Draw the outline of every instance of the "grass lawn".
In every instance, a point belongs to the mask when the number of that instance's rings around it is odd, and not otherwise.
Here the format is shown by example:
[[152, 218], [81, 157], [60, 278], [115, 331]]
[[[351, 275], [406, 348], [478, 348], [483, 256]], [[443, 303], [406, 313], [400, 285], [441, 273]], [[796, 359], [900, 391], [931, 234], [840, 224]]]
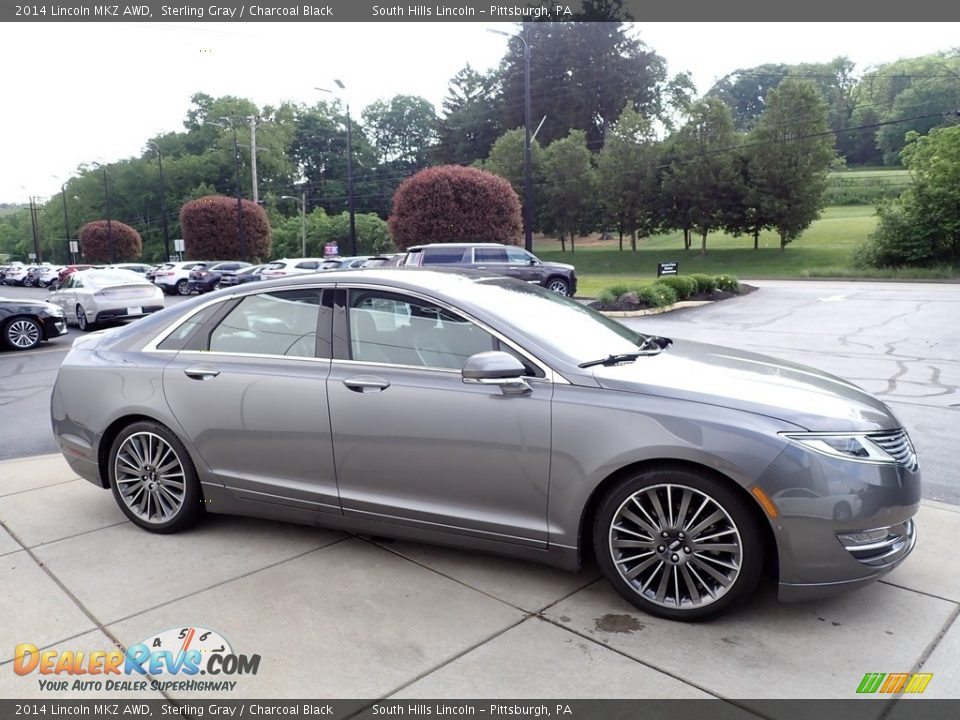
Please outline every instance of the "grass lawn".
[[948, 272], [933, 270], [885, 271], [881, 270], [861, 271], [853, 267], [852, 254], [855, 247], [865, 240], [876, 224], [875, 208], [868, 206], [839, 206], [825, 208], [820, 219], [781, 253], [777, 236], [769, 231], [760, 235], [760, 250], [754, 251], [752, 237], [734, 237], [719, 232], [708, 235], [706, 256], [699, 253], [700, 237], [694, 238], [694, 247], [687, 251], [683, 249], [682, 232], [659, 235], [639, 241], [636, 253], [629, 250], [629, 240], [625, 239], [623, 252], [618, 252], [618, 240], [600, 240], [598, 235], [576, 240], [576, 253], [560, 251], [560, 241], [536, 236], [534, 252], [544, 260], [570, 263], [576, 266], [580, 284], [578, 295], [593, 296], [601, 289], [617, 282], [634, 282], [644, 278], [655, 279], [657, 262], [678, 261], [681, 273], [731, 274], [741, 278], [862, 277], [940, 278], [951, 276]]

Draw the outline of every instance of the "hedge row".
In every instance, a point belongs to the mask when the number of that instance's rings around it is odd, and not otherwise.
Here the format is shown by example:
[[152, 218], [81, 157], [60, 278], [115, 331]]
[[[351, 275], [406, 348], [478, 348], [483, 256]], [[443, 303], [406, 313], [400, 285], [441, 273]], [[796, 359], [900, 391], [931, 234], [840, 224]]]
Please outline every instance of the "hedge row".
[[700, 274], [686, 276], [671, 276], [663, 277], [651, 285], [635, 285], [624, 283], [615, 284], [601, 291], [597, 300], [605, 306], [634, 300], [623, 297], [635, 292], [639, 306], [650, 308], [665, 307], [701, 294], [708, 295], [718, 290], [740, 295], [741, 290], [739, 282], [735, 277], [728, 275], [715, 276]]

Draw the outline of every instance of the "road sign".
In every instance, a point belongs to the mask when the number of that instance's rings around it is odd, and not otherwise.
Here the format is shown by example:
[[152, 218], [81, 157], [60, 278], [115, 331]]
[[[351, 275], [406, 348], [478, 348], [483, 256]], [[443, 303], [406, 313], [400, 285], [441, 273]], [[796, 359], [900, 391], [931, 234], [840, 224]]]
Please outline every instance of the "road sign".
[[183, 239], [174, 239], [174, 250], [179, 253], [185, 251], [185, 244]]
[[69, 244], [70, 251], [71, 253], [75, 253], [79, 252], [79, 246], [78, 241], [70, 241]]
[[658, 263], [657, 270], [657, 276], [659, 277], [667, 275], [677, 275], [679, 270], [679, 263], [675, 261], [673, 262], [666, 262]]

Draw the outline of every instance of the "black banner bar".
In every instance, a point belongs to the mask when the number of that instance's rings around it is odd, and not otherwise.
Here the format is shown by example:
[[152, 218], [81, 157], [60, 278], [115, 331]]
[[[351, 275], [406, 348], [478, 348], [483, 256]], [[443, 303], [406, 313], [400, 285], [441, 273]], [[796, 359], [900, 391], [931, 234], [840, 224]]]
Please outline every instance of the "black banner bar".
[[915, 696], [898, 699], [802, 700], [584, 700], [540, 699], [438, 700], [434, 699], [386, 700], [232, 700], [194, 699], [178, 701], [138, 700], [0, 700], [0, 718], [7, 720], [26, 718], [49, 718], [107, 720], [114, 718], [296, 718], [336, 720], [384, 718], [457, 719], [466, 717], [511, 720], [530, 718], [550, 718], [556, 720], [752, 720], [758, 718], [782, 718], [786, 720], [875, 720], [883, 716], [904, 720], [955, 720], [960, 714], [960, 700], [926, 700]]

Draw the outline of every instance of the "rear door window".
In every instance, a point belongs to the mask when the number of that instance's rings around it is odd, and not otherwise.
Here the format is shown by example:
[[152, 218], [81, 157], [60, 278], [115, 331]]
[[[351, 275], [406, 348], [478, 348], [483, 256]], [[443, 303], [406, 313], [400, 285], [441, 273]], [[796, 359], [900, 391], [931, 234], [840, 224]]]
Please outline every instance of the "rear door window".
[[465, 251], [464, 248], [453, 248], [427, 247], [422, 250], [423, 259], [421, 264], [425, 265], [432, 264], [462, 264]]

